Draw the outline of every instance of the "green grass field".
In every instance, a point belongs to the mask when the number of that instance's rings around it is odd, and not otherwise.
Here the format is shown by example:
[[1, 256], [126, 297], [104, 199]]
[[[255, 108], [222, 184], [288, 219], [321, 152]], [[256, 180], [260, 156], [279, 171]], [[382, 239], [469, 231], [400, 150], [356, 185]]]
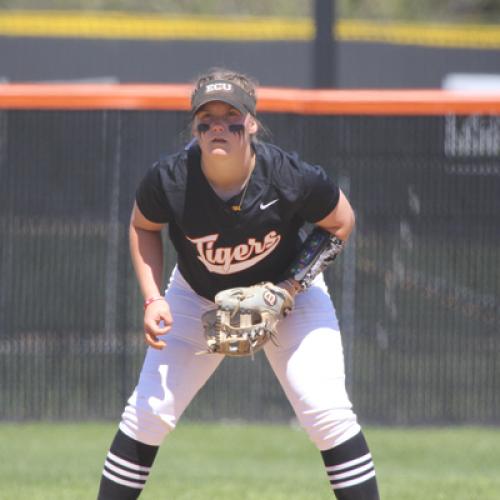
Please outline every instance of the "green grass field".
[[[141, 500], [317, 500], [333, 498], [319, 456], [303, 431], [290, 426], [230, 424], [198, 424], [183, 422], [163, 445]], [[500, 496], [500, 430], [493, 428], [424, 428], [414, 429], [369, 428], [365, 430], [375, 460], [382, 500], [498, 500]], [[0, 500], [72, 500], [95, 499], [101, 469], [107, 449], [115, 431], [115, 425], [106, 423], [64, 424], [0, 424]]]

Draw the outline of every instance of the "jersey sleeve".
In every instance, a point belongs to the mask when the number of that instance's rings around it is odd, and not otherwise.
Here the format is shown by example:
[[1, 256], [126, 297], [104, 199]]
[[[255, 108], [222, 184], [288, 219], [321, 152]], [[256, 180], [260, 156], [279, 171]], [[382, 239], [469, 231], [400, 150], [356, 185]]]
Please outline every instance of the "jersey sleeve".
[[328, 215], [336, 206], [339, 199], [340, 191], [338, 187], [334, 182], [327, 174], [323, 168], [317, 165], [312, 165], [302, 162], [303, 178], [304, 186], [302, 203], [298, 213], [307, 221], [313, 223], [322, 219]]
[[159, 223], [168, 223], [171, 219], [170, 210], [168, 200], [163, 186], [160, 165], [159, 163], [155, 163], [147, 172], [140, 183], [136, 193], [136, 203], [143, 215], [152, 222]]

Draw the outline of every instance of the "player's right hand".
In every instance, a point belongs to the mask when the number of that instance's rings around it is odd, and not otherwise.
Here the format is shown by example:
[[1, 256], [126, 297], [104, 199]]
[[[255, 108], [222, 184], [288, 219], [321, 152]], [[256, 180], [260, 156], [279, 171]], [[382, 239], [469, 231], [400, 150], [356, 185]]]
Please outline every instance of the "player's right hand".
[[173, 321], [168, 303], [164, 300], [157, 300], [149, 305], [145, 310], [144, 319], [144, 328], [145, 342], [153, 348], [161, 350], [167, 345], [165, 341], [161, 339], [158, 339], [158, 336], [165, 335], [171, 328]]

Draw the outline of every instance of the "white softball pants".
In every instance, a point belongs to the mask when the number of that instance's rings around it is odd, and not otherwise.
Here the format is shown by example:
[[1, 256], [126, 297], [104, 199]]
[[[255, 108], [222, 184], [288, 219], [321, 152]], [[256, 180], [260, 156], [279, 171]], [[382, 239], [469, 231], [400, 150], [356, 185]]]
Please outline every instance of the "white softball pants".
[[[322, 276], [318, 276], [312, 287], [296, 296], [295, 307], [292, 313], [278, 323], [278, 347], [269, 341], [264, 348], [265, 354], [297, 416], [299, 422], [319, 450], [327, 450], [349, 439], [358, 433], [360, 429], [345, 388], [345, 376], [342, 343], [335, 311]], [[174, 269], [166, 295], [173, 317], [173, 326], [164, 339], [168, 345], [162, 350], [148, 349], [137, 386], [129, 399], [120, 423], [120, 430], [130, 437], [146, 444], [159, 446], [168, 433], [174, 429], [183, 412], [223, 359], [221, 354], [194, 355], [198, 351], [207, 350], [200, 318], [205, 311], [214, 307], [214, 303], [198, 295], [191, 289], [178, 270]]]

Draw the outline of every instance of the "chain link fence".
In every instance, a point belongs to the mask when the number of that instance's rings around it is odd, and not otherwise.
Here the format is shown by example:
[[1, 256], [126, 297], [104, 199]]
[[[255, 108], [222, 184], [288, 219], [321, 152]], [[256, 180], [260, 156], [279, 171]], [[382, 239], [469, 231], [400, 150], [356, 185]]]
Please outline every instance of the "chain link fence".
[[[362, 421], [385, 424], [498, 424], [500, 416], [500, 251], [500, 116], [381, 117], [262, 114], [261, 119], [273, 132], [272, 141], [285, 148], [298, 151], [304, 159], [322, 164], [346, 191], [357, 213], [357, 228], [345, 252], [326, 273], [342, 326], [349, 391]], [[136, 185], [144, 172], [160, 154], [181, 148], [187, 140], [189, 116], [184, 112], [106, 111], [16, 111], [0, 111], [0, 420], [117, 418], [138, 376], [145, 349], [142, 338], [142, 301], [128, 255], [127, 228]], [[254, 360], [226, 360], [187, 410], [187, 419], [238, 419], [284, 421], [294, 416], [263, 355]], [[167, 272], [175, 263], [175, 254], [167, 243]]]

